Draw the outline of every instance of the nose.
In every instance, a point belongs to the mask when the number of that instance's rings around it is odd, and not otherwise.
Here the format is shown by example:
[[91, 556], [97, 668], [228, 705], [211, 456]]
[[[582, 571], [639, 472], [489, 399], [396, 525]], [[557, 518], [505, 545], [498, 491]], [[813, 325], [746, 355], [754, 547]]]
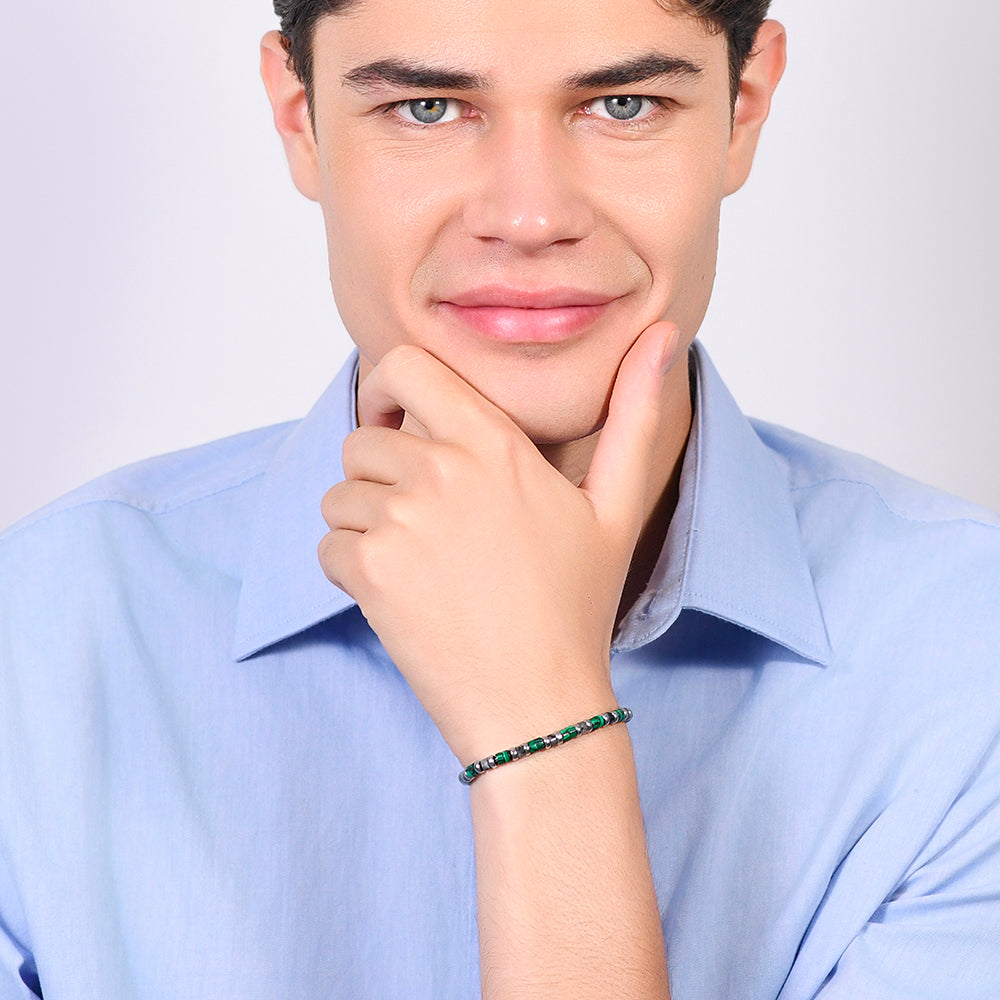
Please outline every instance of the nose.
[[574, 178], [574, 160], [571, 139], [556, 129], [549, 129], [541, 122], [495, 127], [481, 143], [476, 173], [478, 182], [470, 190], [463, 212], [464, 230], [475, 239], [500, 242], [525, 253], [537, 253], [553, 245], [579, 242], [592, 232], [595, 224], [594, 214]]

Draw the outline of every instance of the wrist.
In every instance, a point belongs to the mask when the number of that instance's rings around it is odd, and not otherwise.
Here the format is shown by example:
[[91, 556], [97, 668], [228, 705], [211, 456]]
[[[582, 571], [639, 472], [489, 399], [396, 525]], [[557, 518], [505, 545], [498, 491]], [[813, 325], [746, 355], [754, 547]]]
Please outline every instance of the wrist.
[[518, 762], [539, 753], [558, 748], [582, 737], [588, 736], [615, 725], [626, 724], [631, 721], [632, 713], [629, 708], [616, 708], [609, 711], [590, 717], [541, 737], [537, 737], [472, 762], [461, 772], [460, 779], [465, 785], [470, 785], [484, 774], [503, 766]]
[[464, 768], [473, 762], [561, 731], [576, 724], [619, 708], [617, 698], [609, 682], [573, 686], [572, 690], [562, 690], [556, 693], [535, 692], [516, 701], [512, 698], [502, 706], [489, 709], [480, 706], [473, 722], [464, 725], [461, 733], [445, 734], [451, 748]]
[[615, 813], [620, 821], [626, 815], [638, 811], [638, 787], [631, 741], [626, 725], [617, 725], [549, 752], [540, 754], [485, 774], [469, 788], [474, 826], [492, 830], [495, 835], [524, 836], [542, 822], [558, 824], [560, 816], [582, 815], [599, 802], [602, 815], [607, 811]]

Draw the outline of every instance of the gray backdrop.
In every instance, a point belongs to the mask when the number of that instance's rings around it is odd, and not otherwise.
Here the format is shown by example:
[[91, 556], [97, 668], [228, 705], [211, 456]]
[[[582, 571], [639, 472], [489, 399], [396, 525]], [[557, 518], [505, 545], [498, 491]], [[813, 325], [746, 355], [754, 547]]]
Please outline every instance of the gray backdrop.
[[[257, 75], [257, 39], [275, 21], [266, 0], [178, 0], [156, 5], [125, 0], [51, 1], [41, 14], [28, 3], [7, 12], [7, 87], [3, 104], [0, 414], [0, 527], [84, 480], [130, 460], [303, 414], [350, 348], [329, 297], [320, 213], [293, 192]], [[789, 29], [791, 59], [750, 185], [726, 205], [718, 287], [702, 337], [745, 410], [870, 455], [922, 479], [1000, 510], [1000, 410], [993, 387], [1000, 364], [997, 328], [986, 294], [997, 268], [998, 172], [993, 41], [1000, 36], [1000, 6], [990, 0], [878, 0], [776, 0], [773, 10]]]

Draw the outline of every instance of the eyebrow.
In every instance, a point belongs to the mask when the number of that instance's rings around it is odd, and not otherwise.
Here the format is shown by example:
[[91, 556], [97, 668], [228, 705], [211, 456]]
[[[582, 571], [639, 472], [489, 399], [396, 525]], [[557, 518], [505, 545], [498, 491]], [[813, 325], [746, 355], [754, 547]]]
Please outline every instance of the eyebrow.
[[608, 87], [617, 87], [664, 78], [696, 78], [704, 72], [702, 67], [684, 58], [654, 52], [642, 55], [571, 77], [567, 82], [568, 89], [581, 90]]
[[364, 91], [376, 88], [380, 85], [386, 85], [423, 90], [484, 90], [489, 88], [485, 78], [477, 74], [446, 69], [399, 59], [385, 59], [358, 66], [346, 73], [343, 78], [344, 83], [357, 90]]
[[[484, 91], [491, 88], [488, 79], [480, 74], [443, 68], [402, 59], [382, 59], [353, 68], [344, 75], [343, 82], [354, 89], [364, 92], [385, 85], [417, 90], [469, 91], [474, 90]], [[567, 90], [583, 90], [607, 87], [617, 87], [664, 78], [695, 78], [703, 74], [703, 68], [687, 59], [666, 54], [652, 52], [572, 76], [563, 83]]]

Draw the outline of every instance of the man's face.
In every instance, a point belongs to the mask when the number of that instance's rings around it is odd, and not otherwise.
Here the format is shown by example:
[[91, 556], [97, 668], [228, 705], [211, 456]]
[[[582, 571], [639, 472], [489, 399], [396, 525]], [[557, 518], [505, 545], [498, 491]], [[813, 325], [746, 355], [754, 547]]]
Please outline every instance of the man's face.
[[685, 343], [695, 335], [708, 305], [715, 268], [720, 202], [732, 183], [727, 173], [731, 118], [726, 40], [691, 17], [666, 11], [652, 0], [472, 0], [363, 0], [347, 13], [322, 19], [315, 36], [315, 119], [318, 156], [313, 190], [324, 210], [334, 295], [346, 327], [360, 349], [364, 375], [393, 345], [413, 342], [431, 352], [509, 414], [539, 444], [575, 441], [599, 428], [619, 363], [642, 329], [661, 317], [678, 323]]

